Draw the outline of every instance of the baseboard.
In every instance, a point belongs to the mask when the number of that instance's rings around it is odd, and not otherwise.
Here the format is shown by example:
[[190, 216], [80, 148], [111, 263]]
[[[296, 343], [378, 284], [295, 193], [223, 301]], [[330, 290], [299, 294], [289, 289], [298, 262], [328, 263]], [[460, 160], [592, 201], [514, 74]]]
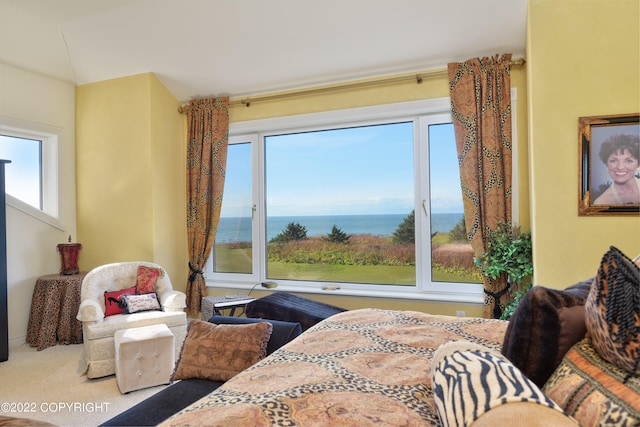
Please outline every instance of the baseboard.
[[26, 335], [23, 335], [9, 339], [9, 350], [13, 347], [17, 347], [21, 345], [26, 343]]

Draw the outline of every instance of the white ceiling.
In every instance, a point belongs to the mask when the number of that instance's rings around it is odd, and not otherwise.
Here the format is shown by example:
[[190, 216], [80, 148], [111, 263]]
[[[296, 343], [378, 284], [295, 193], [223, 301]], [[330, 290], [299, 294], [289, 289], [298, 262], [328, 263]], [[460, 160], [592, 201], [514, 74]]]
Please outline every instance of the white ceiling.
[[181, 102], [200, 96], [228, 95], [238, 97], [364, 78], [442, 68], [449, 62], [509, 52], [516, 57], [524, 57], [527, 5], [527, 0], [82, 0], [0, 0], [0, 61], [78, 84], [82, 84], [152, 71]]

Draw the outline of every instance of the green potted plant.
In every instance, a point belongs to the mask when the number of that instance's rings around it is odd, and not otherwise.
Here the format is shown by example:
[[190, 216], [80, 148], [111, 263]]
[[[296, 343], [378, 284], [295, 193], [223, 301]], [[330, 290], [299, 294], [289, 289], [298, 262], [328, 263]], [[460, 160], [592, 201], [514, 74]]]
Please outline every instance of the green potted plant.
[[509, 222], [498, 224], [495, 230], [489, 232], [486, 251], [474, 260], [475, 265], [480, 268], [482, 274], [494, 280], [503, 275], [510, 287], [512, 297], [511, 301], [502, 308], [501, 319], [510, 319], [521, 299], [531, 286], [531, 278], [533, 274], [532, 252], [531, 233], [521, 233], [519, 226], [514, 226]]

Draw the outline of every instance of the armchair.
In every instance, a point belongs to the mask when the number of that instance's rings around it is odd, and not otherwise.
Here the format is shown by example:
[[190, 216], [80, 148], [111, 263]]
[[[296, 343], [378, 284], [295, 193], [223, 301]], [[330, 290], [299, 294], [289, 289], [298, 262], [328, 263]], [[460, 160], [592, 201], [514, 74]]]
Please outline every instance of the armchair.
[[[186, 298], [183, 292], [173, 290], [170, 278], [162, 266], [148, 262], [121, 262], [100, 266], [90, 271], [83, 280], [81, 290], [81, 301], [77, 317], [82, 322], [84, 347], [87, 366], [86, 371], [88, 378], [97, 378], [115, 374], [115, 358], [114, 335], [117, 330], [159, 324], [166, 324], [174, 335], [176, 356], [177, 361], [186, 333], [187, 319], [184, 311]], [[136, 286], [139, 265], [161, 270], [154, 288], [162, 310], [143, 311], [127, 314], [106, 315], [105, 292], [119, 291]]]

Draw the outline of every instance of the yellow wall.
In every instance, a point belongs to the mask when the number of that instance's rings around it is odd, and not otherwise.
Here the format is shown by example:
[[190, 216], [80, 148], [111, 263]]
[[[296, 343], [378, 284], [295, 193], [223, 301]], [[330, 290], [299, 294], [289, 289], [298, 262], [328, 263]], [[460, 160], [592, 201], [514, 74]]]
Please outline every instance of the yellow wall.
[[78, 238], [83, 244], [83, 268], [88, 269], [110, 262], [138, 260], [154, 261], [165, 266], [176, 287], [183, 289], [186, 276], [186, 240], [185, 235], [184, 156], [183, 119], [177, 112], [178, 102], [151, 73], [77, 86], [76, 91], [77, 221]]
[[185, 290], [188, 272], [188, 261], [186, 229], [186, 175], [185, 171], [186, 159], [186, 139], [182, 116], [177, 113], [178, 101], [154, 75], [150, 75], [151, 91], [151, 151], [153, 182], [154, 245], [154, 260], [165, 267], [170, 274], [174, 287]]
[[535, 283], [556, 288], [562, 288], [593, 275], [603, 254], [612, 244], [632, 258], [640, 253], [640, 217], [578, 217], [578, 117], [640, 112], [640, 10], [640, 3], [636, 0], [600, 1], [548, 0], [530, 0], [527, 48], [527, 79], [529, 87], [529, 118], [531, 205], [534, 257]]

